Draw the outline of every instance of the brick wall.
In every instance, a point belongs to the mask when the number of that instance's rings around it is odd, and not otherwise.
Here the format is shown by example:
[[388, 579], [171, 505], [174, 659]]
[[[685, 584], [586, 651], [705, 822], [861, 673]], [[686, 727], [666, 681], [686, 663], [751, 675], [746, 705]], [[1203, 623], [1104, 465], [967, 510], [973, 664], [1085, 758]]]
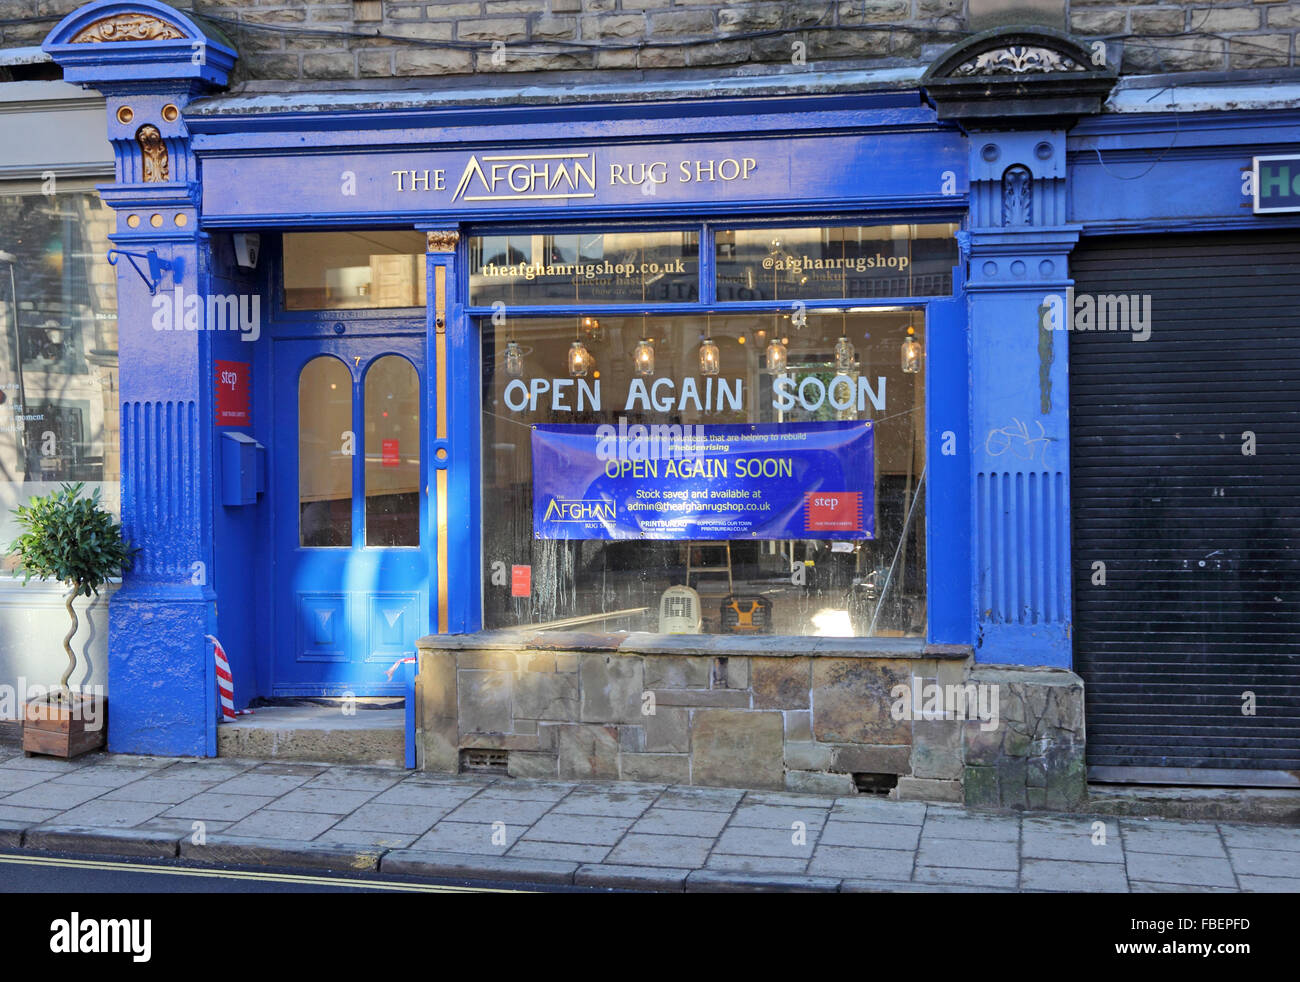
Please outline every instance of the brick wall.
[[[242, 57], [235, 79], [327, 80], [555, 70], [654, 69], [759, 63], [815, 66], [844, 59], [884, 64], [924, 64], [967, 34], [969, 0], [756, 0], [441, 0], [419, 3], [396, 0], [192, 0], [193, 12], [208, 16], [232, 37]], [[1125, 73], [1262, 68], [1294, 64], [1300, 0], [1224, 0], [1181, 2], [1150, 0], [1061, 0], [1067, 24], [1076, 36], [1114, 41]], [[38, 44], [60, 16], [79, 5], [73, 0], [0, 0], [0, 47]]]

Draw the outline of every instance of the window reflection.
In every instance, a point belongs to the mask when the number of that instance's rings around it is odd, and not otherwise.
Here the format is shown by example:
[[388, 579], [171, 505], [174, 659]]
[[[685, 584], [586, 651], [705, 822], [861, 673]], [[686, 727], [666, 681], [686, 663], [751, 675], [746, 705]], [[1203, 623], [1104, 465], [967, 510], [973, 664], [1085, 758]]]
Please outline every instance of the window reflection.
[[365, 454], [366, 546], [419, 546], [420, 421], [420, 392], [417, 372], [410, 362], [400, 356], [388, 355], [376, 360], [367, 371], [365, 381]]
[[[118, 514], [120, 494], [116, 273], [106, 260], [114, 215], [92, 190], [66, 190], [56, 194], [6, 193], [0, 184], [0, 540], [7, 543], [16, 532], [10, 511], [32, 496], [46, 494], [64, 481], [80, 481], [100, 487], [103, 506]], [[4, 558], [4, 569], [12, 569], [12, 557]]]
[[349, 547], [352, 543], [352, 456], [355, 451], [352, 418], [352, 382], [350, 372], [342, 362], [332, 356], [318, 356], [304, 366], [299, 381], [299, 466], [300, 544], [305, 547]]

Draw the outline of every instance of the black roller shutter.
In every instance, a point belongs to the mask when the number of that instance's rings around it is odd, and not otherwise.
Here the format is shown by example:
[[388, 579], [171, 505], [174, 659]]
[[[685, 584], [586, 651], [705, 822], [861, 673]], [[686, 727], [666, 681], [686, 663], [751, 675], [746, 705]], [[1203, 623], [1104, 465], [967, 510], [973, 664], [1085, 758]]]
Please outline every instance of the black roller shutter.
[[[1115, 767], [1232, 770], [1229, 783], [1250, 783], [1264, 771], [1300, 771], [1300, 231], [1101, 239], [1083, 244], [1071, 260], [1077, 294], [1151, 295], [1151, 336], [1144, 342], [1123, 331], [1072, 331], [1069, 336], [1075, 665], [1085, 682], [1088, 759], [1095, 778]], [[1255, 715], [1242, 713], [1251, 692]], [[1242, 451], [1253, 433], [1255, 455]]]

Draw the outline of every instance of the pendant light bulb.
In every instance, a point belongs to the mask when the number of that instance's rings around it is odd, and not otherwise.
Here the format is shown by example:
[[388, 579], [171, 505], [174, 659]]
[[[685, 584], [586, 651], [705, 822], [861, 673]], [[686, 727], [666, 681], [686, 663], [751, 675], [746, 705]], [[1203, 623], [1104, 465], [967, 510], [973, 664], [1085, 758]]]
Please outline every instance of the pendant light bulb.
[[720, 372], [720, 353], [719, 349], [710, 336], [706, 336], [702, 341], [699, 348], [699, 369], [701, 374], [707, 376], [717, 376]]
[[598, 343], [604, 341], [604, 330], [597, 318], [588, 315], [581, 318], [581, 325], [582, 329], [590, 340]]
[[766, 369], [769, 374], [780, 374], [784, 372], [787, 364], [787, 347], [775, 336], [765, 349]]
[[639, 376], [646, 377], [654, 375], [655, 371], [655, 352], [653, 344], [649, 339], [641, 338], [634, 350], [634, 365], [636, 372]]
[[512, 340], [507, 343], [505, 355], [505, 366], [506, 374], [512, 378], [521, 378], [524, 373], [524, 365], [523, 350], [517, 342]]
[[901, 346], [901, 363], [902, 371], [907, 374], [920, 374], [923, 354], [921, 342], [915, 338], [914, 328], [910, 326], [907, 329], [907, 336]]
[[590, 352], [580, 340], [575, 340], [571, 345], [568, 355], [568, 369], [571, 376], [576, 378], [585, 377], [594, 364], [594, 360]]

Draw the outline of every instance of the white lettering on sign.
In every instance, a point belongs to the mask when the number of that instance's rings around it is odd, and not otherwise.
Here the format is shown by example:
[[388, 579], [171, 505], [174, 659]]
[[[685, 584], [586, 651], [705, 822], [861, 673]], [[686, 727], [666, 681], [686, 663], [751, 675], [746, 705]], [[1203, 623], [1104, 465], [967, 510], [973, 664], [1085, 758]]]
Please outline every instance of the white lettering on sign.
[[[553, 412], [580, 412], [590, 409], [598, 412], [601, 408], [600, 380], [533, 378], [528, 380], [513, 379], [506, 386], [503, 395], [507, 408], [513, 412], [535, 412], [539, 404]], [[569, 389], [576, 386], [576, 404], [571, 404]]]
[[683, 161], [679, 163], [679, 183], [701, 183], [719, 181], [727, 182], [748, 179], [752, 171], [756, 166], [756, 161], [753, 157], [740, 160], [733, 158], [725, 158], [721, 160], [705, 160]]
[[555, 154], [511, 154], [471, 156], [452, 195], [451, 200], [477, 201], [528, 198], [560, 199], [593, 197], [596, 187], [596, 160], [592, 153], [559, 153]]
[[[456, 185], [451, 191], [450, 200], [467, 202], [499, 200], [595, 198], [599, 185], [595, 151], [527, 154], [473, 154], [467, 161]], [[729, 157], [675, 160], [676, 179], [679, 184], [747, 182], [759, 167], [756, 157]], [[667, 184], [674, 171], [674, 161], [655, 160], [651, 161], [613, 161], [608, 166], [606, 187], [635, 186], [654, 188]], [[402, 168], [389, 171], [396, 192], [448, 192], [445, 168]]]
[[885, 411], [887, 378], [883, 376], [877, 378], [877, 388], [873, 390], [868, 378], [858, 377], [856, 387], [852, 378], [844, 374], [837, 374], [828, 385], [815, 376], [806, 377], [796, 385], [796, 380], [790, 375], [777, 376], [773, 384], [773, 407], [785, 411], [793, 409], [796, 404], [808, 411], [815, 411], [828, 401], [833, 408], [839, 410], [854, 409], [859, 412], [865, 411], [868, 401], [877, 412]]
[[220, 383], [229, 387], [233, 390], [238, 385], [238, 373], [233, 371], [222, 371], [220, 374]]

